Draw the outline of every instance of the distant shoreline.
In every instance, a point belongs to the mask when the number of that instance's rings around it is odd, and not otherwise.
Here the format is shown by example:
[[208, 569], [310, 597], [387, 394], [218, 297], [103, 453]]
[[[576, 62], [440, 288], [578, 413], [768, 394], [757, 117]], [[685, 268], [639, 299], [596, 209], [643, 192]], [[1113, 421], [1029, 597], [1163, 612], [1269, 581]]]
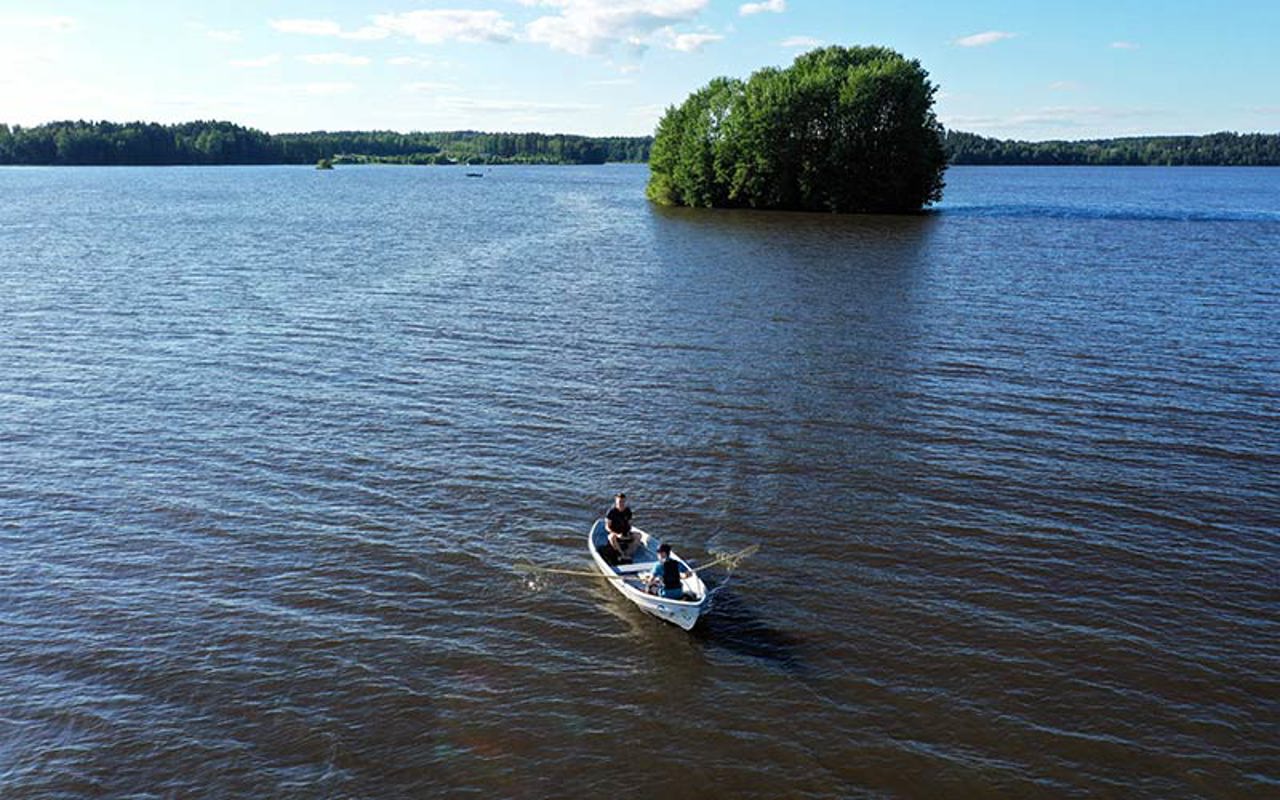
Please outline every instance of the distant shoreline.
[[[320, 159], [332, 159], [335, 164], [386, 163], [421, 165], [583, 165], [613, 163], [646, 163], [653, 137], [595, 137], [561, 134], [460, 131], [431, 132], [355, 131], [270, 134], [228, 122], [202, 121], [175, 124], [68, 121], [29, 127], [0, 125], [0, 165], [47, 166], [169, 166], [297, 164], [315, 165]], [[1280, 134], [1242, 134], [1226, 132], [1194, 136], [1149, 136], [1069, 141], [1055, 140], [1036, 142], [997, 139], [959, 131], [947, 131], [945, 141], [950, 166], [1280, 166]]]

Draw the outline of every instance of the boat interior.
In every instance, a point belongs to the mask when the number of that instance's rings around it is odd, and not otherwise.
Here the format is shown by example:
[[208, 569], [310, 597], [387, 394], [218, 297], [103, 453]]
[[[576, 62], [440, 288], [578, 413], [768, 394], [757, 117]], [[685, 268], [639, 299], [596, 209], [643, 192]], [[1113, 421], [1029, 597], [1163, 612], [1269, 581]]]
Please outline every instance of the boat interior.
[[[646, 584], [645, 578], [649, 575], [659, 560], [656, 549], [661, 542], [638, 530], [640, 541], [630, 561], [613, 565], [614, 573], [630, 576], [624, 582], [637, 590], [644, 591]], [[597, 549], [606, 545], [608, 537], [604, 519], [597, 521], [592, 530], [591, 543]], [[688, 589], [692, 590], [691, 586], [685, 585]]]

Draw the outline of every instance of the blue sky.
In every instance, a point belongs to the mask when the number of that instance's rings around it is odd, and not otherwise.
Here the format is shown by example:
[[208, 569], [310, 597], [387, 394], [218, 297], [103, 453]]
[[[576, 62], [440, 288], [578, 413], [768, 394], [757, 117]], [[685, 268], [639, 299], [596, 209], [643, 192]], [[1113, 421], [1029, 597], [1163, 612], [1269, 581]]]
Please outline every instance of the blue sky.
[[921, 61], [939, 87], [937, 114], [949, 128], [1031, 140], [1227, 130], [1280, 132], [1280, 2], [1104, 2], [1044, 3], [973, 0], [964, 3], [789, 0], [350, 0], [169, 2], [86, 0], [0, 0], [0, 121], [28, 125], [60, 119], [155, 120], [226, 119], [275, 132], [327, 129], [441, 130], [462, 128], [632, 135], [651, 133], [662, 110], [719, 74], [745, 77], [762, 66], [787, 64], [801, 51], [822, 44], [885, 44]]

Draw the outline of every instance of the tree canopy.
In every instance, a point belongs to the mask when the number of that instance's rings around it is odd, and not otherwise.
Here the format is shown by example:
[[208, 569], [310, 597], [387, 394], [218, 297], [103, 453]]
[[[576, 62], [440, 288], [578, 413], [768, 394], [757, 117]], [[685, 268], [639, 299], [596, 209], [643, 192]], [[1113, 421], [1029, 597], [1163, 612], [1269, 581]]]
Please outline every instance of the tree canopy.
[[745, 81], [722, 76], [667, 111], [659, 122], [651, 151], [648, 196], [659, 204], [711, 207], [743, 207], [840, 212], [913, 212], [941, 198], [946, 160], [942, 129], [933, 111], [934, 87], [921, 65], [886, 47], [829, 47], [802, 54], [789, 68], [762, 68]]
[[66, 121], [30, 127], [0, 125], [0, 164], [45, 165], [129, 165], [315, 163], [320, 159], [414, 163], [518, 163], [595, 164], [613, 161], [646, 161], [650, 137], [590, 137], [562, 134], [524, 133], [488, 133], [472, 131], [402, 133], [390, 131], [316, 132], [274, 135], [224, 121], [199, 121], [170, 125], [140, 122]]
[[1150, 136], [1072, 141], [1051, 141], [1033, 142], [995, 139], [957, 131], [947, 131], [946, 144], [953, 165], [1094, 165], [1117, 166], [1123, 165], [1160, 166], [1280, 166], [1280, 134], [1246, 134], [1223, 132], [1197, 136]]

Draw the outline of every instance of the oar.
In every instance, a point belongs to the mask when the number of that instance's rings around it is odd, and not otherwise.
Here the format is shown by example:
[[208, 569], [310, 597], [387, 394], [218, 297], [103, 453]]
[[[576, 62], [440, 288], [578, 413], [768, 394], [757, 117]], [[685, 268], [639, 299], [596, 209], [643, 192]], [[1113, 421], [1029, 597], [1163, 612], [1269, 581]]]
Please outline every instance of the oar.
[[521, 572], [544, 573], [589, 577], [616, 579], [620, 580], [635, 577], [639, 577], [639, 573], [633, 573], [614, 575], [609, 575], [599, 572], [580, 571], [543, 567], [530, 563], [516, 564], [511, 567], [516, 571]]
[[[641, 573], [634, 573], [615, 575], [608, 575], [604, 573], [543, 567], [530, 563], [512, 565], [513, 569], [520, 572], [528, 572], [558, 574], [586, 577], [602, 577], [610, 579], [622, 580], [633, 577], [640, 578]], [[723, 556], [696, 568], [690, 567], [690, 572], [696, 572], [721, 563], [731, 562], [734, 567], [742, 560], [752, 555], [759, 550], [760, 544], [754, 544], [743, 549]]]

